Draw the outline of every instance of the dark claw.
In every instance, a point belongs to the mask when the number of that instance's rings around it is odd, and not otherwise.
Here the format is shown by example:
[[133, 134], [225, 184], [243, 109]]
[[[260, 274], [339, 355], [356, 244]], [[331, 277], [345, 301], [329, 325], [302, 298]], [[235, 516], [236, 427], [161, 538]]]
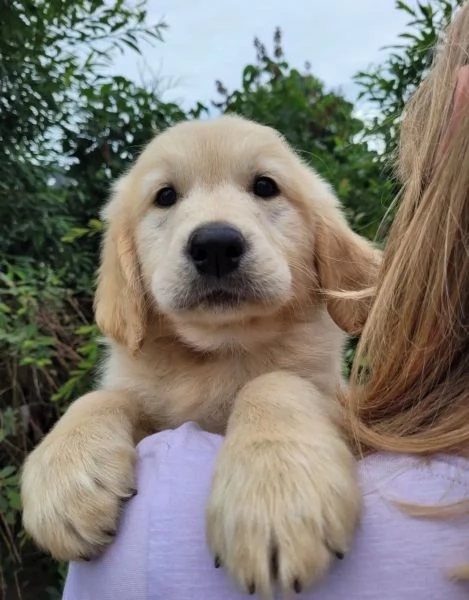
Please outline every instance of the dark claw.
[[250, 595], [254, 595], [256, 591], [256, 587], [254, 583], [251, 583], [248, 588], [248, 591]]
[[78, 558], [81, 558], [79, 559], [83, 561], [90, 562], [91, 560], [90, 556], [82, 555]]
[[113, 538], [116, 536], [117, 532], [115, 529], [113, 530], [105, 530], [103, 533], [107, 536]]
[[325, 544], [328, 549], [337, 559], [342, 560], [344, 559], [345, 555], [344, 551], [336, 550], [330, 546], [326, 541]]
[[299, 580], [297, 579], [295, 579], [293, 583], [293, 587], [294, 591], [298, 594], [301, 593], [302, 589], [302, 586]]
[[126, 503], [130, 500], [138, 494], [136, 493], [138, 493], [136, 489], [133, 488], [129, 490], [124, 494], [120, 498], [121, 503], [125, 504]]
[[214, 563], [214, 567], [218, 569], [221, 565], [221, 561], [219, 556], [215, 556]]
[[278, 575], [279, 567], [279, 562], [278, 549], [275, 545], [272, 549], [271, 554], [271, 573], [273, 580], [277, 579]]

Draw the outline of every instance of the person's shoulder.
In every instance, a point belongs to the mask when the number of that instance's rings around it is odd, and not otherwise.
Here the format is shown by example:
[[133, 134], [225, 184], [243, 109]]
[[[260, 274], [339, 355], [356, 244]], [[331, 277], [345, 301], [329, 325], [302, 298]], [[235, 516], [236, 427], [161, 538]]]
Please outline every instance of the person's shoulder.
[[349, 554], [343, 562], [337, 564], [322, 588], [313, 594], [312, 598], [324, 600], [340, 597], [367, 599], [434, 600], [450, 599], [457, 600], [467, 597], [469, 586], [451, 580], [450, 571], [469, 558], [469, 544], [466, 537], [469, 526], [469, 515], [456, 511], [452, 518], [437, 518], [438, 506], [444, 511], [446, 507], [469, 499], [469, 461], [454, 457], [436, 456], [428, 460], [404, 455], [377, 454], [360, 461], [359, 470], [364, 503], [360, 526]]
[[[444, 489], [446, 502], [453, 501], [447, 496], [451, 489], [456, 498], [469, 491], [469, 460], [445, 455], [437, 455], [431, 458], [423, 458], [401, 454], [379, 453], [367, 457], [359, 462], [359, 474], [364, 494], [369, 495], [386, 490], [404, 493], [410, 501], [422, 502], [430, 496], [438, 496]], [[203, 431], [196, 423], [188, 422], [174, 429], [165, 430], [144, 438], [137, 447], [141, 458], [176, 458], [199, 454], [217, 454], [223, 442], [223, 436]]]
[[208, 473], [212, 471], [220, 448], [223, 442], [223, 436], [202, 430], [196, 423], [188, 422], [174, 429], [164, 430], [146, 437], [138, 445], [137, 449], [141, 478], [146, 479], [146, 473], [150, 473], [149, 478], [154, 481], [157, 479], [172, 487], [184, 486], [186, 478], [195, 473]]
[[138, 445], [138, 453], [141, 458], [157, 456], [178, 454], [180, 452], [186, 453], [187, 449], [204, 453], [217, 451], [223, 442], [223, 438], [221, 435], [203, 431], [195, 422], [188, 422], [176, 428], [164, 430], [144, 438]]
[[444, 455], [435, 455], [431, 457], [421, 457], [402, 454], [379, 453], [367, 457], [360, 462], [359, 469], [359, 474], [364, 495], [372, 497], [377, 495], [381, 500], [391, 493], [395, 500], [402, 496], [402, 502], [432, 505], [458, 502], [467, 498], [469, 494], [469, 460], [460, 457]]
[[[156, 556], [160, 547], [165, 547], [172, 535], [184, 535], [185, 531], [198, 526], [199, 517], [190, 524], [192, 505], [196, 498], [201, 504], [206, 496], [217, 451], [223, 437], [204, 432], [194, 423], [187, 423], [175, 429], [162, 431], [144, 438], [138, 445], [137, 480], [137, 495], [128, 502], [123, 512], [118, 535], [113, 543], [99, 559], [88, 562], [72, 563], [69, 570], [62, 600], [139, 600], [148, 600], [148, 581], [153, 575], [153, 569], [148, 570], [148, 555], [151, 548], [155, 548]], [[173, 529], [167, 525], [175, 514], [179, 515], [175, 522], [181, 522], [185, 516], [189, 519], [186, 527]], [[160, 561], [154, 563], [162, 565], [158, 572], [166, 572], [166, 548]]]
[[[401, 454], [379, 453], [367, 457], [359, 462], [358, 472], [366, 505], [380, 503], [395, 507], [398, 503], [426, 505], [431, 506], [466, 500], [469, 496], [469, 461], [463, 458], [444, 455], [436, 455], [430, 458], [425, 458]], [[165, 430], [143, 439], [138, 446], [139, 459], [143, 463], [162, 463], [171, 471], [171, 465], [194, 467], [198, 464], [203, 464], [210, 470], [223, 442], [223, 436], [203, 431], [196, 423], [188, 422], [174, 429]]]

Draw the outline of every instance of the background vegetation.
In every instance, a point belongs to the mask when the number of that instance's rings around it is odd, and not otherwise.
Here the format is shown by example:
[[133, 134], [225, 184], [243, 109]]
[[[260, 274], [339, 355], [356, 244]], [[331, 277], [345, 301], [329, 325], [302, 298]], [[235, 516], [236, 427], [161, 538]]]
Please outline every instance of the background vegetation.
[[64, 411], [71, 400], [90, 387], [99, 352], [91, 307], [101, 227], [98, 214], [112, 179], [121, 173], [152, 134], [180, 121], [214, 113], [236, 112], [278, 128], [304, 157], [335, 186], [355, 229], [373, 238], [397, 189], [389, 164], [396, 145], [399, 115], [405, 102], [428, 68], [436, 38], [462, 0], [429, 0], [409, 5], [397, 0], [396, 9], [407, 13], [409, 24], [401, 36], [401, 44], [384, 52], [384, 61], [367, 72], [356, 74], [363, 101], [377, 109], [373, 122], [365, 124], [356, 116], [355, 105], [317, 79], [307, 64], [300, 70], [291, 67], [284, 55], [280, 28], [266, 46], [255, 39], [252, 63], [243, 69], [238, 90], [228, 90], [217, 80], [212, 105], [196, 104], [191, 111], [163, 101], [153, 88], [110, 74], [114, 54], [125, 48], [141, 53], [147, 43], [161, 43], [165, 24], [148, 25], [145, 1], [115, 0], [0, 0], [0, 488], [0, 597], [11, 599], [59, 598], [66, 566], [54, 563], [34, 548], [21, 530], [18, 473], [25, 456]]

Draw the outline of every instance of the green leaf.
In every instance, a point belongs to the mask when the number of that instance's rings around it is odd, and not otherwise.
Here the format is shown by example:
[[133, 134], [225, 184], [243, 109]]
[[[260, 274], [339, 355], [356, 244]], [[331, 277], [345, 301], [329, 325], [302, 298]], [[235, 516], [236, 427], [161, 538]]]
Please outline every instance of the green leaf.
[[18, 511], [21, 510], [21, 501], [19, 491], [10, 489], [8, 489], [6, 493], [7, 498], [9, 503], [10, 509]]
[[397, 0], [396, 3], [396, 8], [399, 10], [405, 11], [406, 12], [412, 16], [416, 15], [415, 11], [406, 3], [401, 0]]
[[9, 477], [15, 473], [16, 473], [16, 468], [13, 466], [9, 465], [0, 469], [0, 480], [7, 479], [5, 478]]

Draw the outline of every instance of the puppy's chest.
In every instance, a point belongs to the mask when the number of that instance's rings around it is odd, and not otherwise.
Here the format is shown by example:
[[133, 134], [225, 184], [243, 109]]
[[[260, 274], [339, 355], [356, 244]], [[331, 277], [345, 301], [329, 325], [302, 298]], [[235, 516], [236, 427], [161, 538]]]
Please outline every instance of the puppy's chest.
[[286, 348], [274, 348], [257, 356], [253, 353], [235, 353], [231, 356], [208, 359], [197, 364], [187, 365], [183, 368], [174, 364], [174, 368], [160, 377], [158, 385], [162, 392], [160, 400], [165, 418], [171, 426], [190, 420], [196, 421], [207, 430], [223, 431], [237, 394], [248, 382], [263, 374], [279, 370], [289, 370], [306, 377], [312, 374], [313, 368], [311, 357], [296, 355], [288, 352]]

